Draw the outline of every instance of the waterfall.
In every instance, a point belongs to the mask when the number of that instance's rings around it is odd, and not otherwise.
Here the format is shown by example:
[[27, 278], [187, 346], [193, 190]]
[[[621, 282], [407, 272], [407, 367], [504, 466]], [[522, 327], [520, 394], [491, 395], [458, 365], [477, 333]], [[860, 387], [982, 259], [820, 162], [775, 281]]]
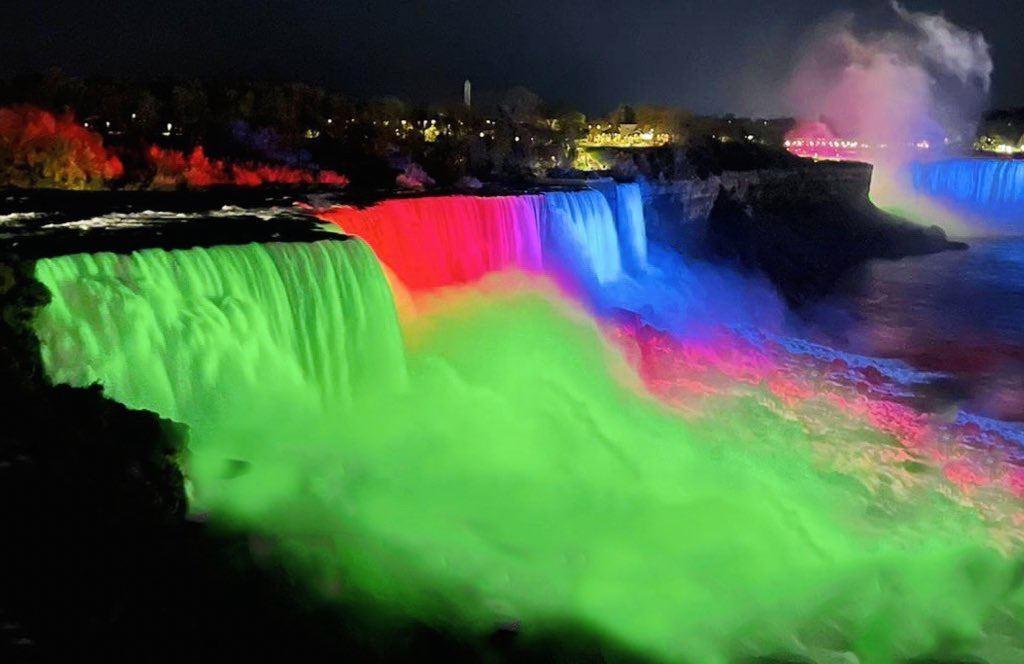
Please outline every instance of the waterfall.
[[910, 174], [913, 186], [916, 192], [948, 204], [961, 211], [974, 214], [993, 221], [1014, 224], [1024, 224], [1024, 161], [1001, 159], [975, 159], [963, 158], [924, 163], [915, 163], [910, 166]]
[[621, 278], [623, 263], [614, 216], [604, 196], [599, 191], [587, 190], [575, 192], [549, 192], [544, 194], [545, 212], [544, 238], [545, 258], [545, 267], [555, 267], [570, 271], [576, 278], [589, 282], [606, 283]]
[[630, 311], [657, 328], [681, 333], [707, 321], [743, 325], [755, 323], [777, 330], [783, 306], [771, 288], [722, 269], [700, 264], [648, 245], [640, 185], [601, 180], [592, 184], [594, 188], [529, 195], [488, 197], [456, 196], [391, 199], [363, 209], [347, 206], [320, 211], [319, 216], [364, 239], [396, 279], [395, 290], [401, 306], [405, 288], [415, 291], [472, 282], [488, 274], [511, 268], [540, 271], [553, 276], [597, 315]]
[[548, 192], [541, 195], [482, 197], [456, 196], [391, 199], [366, 208], [340, 206], [320, 213], [321, 217], [364, 239], [407, 289], [420, 290], [471, 282], [489, 273], [515, 268], [531, 271], [552, 270], [581, 282], [599, 284], [615, 281], [624, 275], [624, 267], [633, 272], [646, 266], [646, 239], [639, 186], [613, 184], [616, 214], [600, 191]]
[[628, 272], [635, 274], [643, 273], [647, 268], [647, 239], [642, 196], [639, 184], [633, 183], [616, 185], [616, 212], [615, 216], [620, 246], [622, 247], [623, 263]]
[[[920, 659], [949, 643], [978, 643], [983, 652], [1019, 652], [1020, 562], [992, 551], [982, 525], [957, 502], [936, 499], [917, 484], [863, 468], [858, 456], [839, 457], [855, 479], [821, 466], [826, 449], [865, 446], [865, 425], [820, 406], [813, 427], [779, 409], [778, 398], [726, 398], [694, 420], [680, 418], [623, 383], [625, 361], [614, 360], [599, 330], [540, 293], [466, 303], [435, 315], [405, 350], [391, 295], [377, 259], [361, 240], [70, 255], [38, 261], [35, 274], [53, 296], [34, 321], [47, 371], [56, 382], [103, 385], [107, 396], [190, 425], [188, 473], [193, 501], [214, 523], [261, 535], [252, 546], [272, 547], [293, 573], [325, 597], [364, 606], [370, 638], [407, 643], [405, 624], [451, 633], [468, 644], [514, 621], [527, 639], [565, 638], [564, 625], [583, 625], [598, 638], [650, 660], [726, 662], [761, 655], [888, 661]], [[468, 280], [489, 270], [567, 260], [598, 282], [619, 279], [623, 265], [613, 211], [598, 191], [514, 198], [396, 201], [367, 222], [364, 236], [400, 277], [420, 286], [445, 279]], [[665, 284], [620, 279], [653, 305], [675, 307], [680, 291], [657, 301], [647, 289], [678, 288], [679, 272], [667, 272], [656, 259]], [[864, 477], [881, 487], [876, 503]]]
[[404, 351], [390, 292], [375, 257], [362, 242], [357, 240], [224, 246], [167, 251], [152, 248], [125, 255], [108, 253], [70, 255], [38, 261], [36, 275], [52, 294], [52, 302], [39, 313], [36, 322], [44, 363], [54, 381], [82, 386], [99, 381], [110, 396], [133, 407], [146, 408], [191, 425], [217, 425], [285, 414], [296, 417], [352, 405], [359, 391], [371, 385], [397, 387], [405, 381]]
[[647, 242], [642, 197], [639, 184], [630, 183], [620, 184], [609, 178], [588, 181], [588, 186], [603, 195], [614, 215], [615, 225], [623, 266], [626, 272], [632, 275], [639, 275], [647, 270]]
[[[718, 270], [648, 246], [641, 190], [638, 184], [617, 184], [608, 180], [596, 183], [594, 189], [515, 196], [483, 197], [459, 196], [391, 199], [363, 209], [343, 205], [319, 213], [321, 217], [364, 239], [399, 282], [395, 292], [402, 293], [404, 287], [414, 291], [472, 282], [487, 274], [511, 268], [541, 271], [554, 276], [598, 315], [630, 310], [655, 327], [683, 332], [695, 322], [712, 320], [745, 325], [755, 320], [775, 329], [781, 305], [770, 288], [758, 283], [747, 283], [727, 270]], [[737, 297], [738, 292], [757, 293], [749, 298]]]
[[421, 290], [471, 282], [489, 273], [511, 268], [538, 271], [543, 266], [540, 227], [543, 199], [538, 196], [502, 196], [494, 197], [448, 196], [398, 199], [391, 199], [363, 209], [343, 206], [321, 213], [322, 217], [337, 224], [346, 232], [363, 238], [408, 289]]

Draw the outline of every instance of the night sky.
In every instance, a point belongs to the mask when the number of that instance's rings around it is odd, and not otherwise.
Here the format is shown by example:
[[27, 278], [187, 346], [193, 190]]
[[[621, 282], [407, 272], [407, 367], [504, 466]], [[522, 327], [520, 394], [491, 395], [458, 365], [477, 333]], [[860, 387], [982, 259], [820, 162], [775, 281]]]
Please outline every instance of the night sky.
[[[65, 0], [51, 3], [24, 3], [0, 24], [0, 77], [57, 65], [75, 75], [158, 75], [298, 80], [327, 85], [360, 98], [392, 94], [418, 102], [458, 98], [463, 79], [471, 78], [477, 91], [526, 85], [549, 101], [566, 103], [589, 113], [604, 113], [623, 101], [680, 105], [698, 112], [769, 116], [785, 112], [778, 91], [810, 29], [837, 11], [854, 11], [863, 26], [881, 27], [895, 23], [887, 0], [637, 0], [620, 2], [557, 0], [395, 2], [188, 0], [182, 2]], [[917, 11], [943, 11], [955, 24], [982, 31], [992, 45], [995, 64], [991, 106], [1024, 105], [1024, 43], [1020, 0], [905, 0], [907, 8]]]

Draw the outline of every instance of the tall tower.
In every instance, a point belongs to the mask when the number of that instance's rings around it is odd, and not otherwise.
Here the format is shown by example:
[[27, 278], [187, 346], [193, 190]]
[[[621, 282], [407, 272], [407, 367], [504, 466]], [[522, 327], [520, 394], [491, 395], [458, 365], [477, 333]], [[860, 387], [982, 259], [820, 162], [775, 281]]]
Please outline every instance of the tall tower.
[[464, 104], [468, 109], [471, 105], [471, 82], [467, 79], [464, 83], [463, 90]]

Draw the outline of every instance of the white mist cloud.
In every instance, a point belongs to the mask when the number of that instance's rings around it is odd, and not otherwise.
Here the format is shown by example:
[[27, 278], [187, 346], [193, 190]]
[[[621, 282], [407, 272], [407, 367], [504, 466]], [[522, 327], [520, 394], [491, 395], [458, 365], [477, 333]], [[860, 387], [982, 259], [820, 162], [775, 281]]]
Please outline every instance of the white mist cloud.
[[859, 32], [852, 14], [837, 15], [817, 27], [798, 60], [786, 90], [790, 111], [804, 120], [825, 119], [838, 134], [870, 141], [900, 144], [926, 138], [940, 141], [950, 133], [963, 131], [974, 121], [987, 95], [993, 66], [989, 45], [981, 34], [957, 26], [941, 15], [910, 11], [894, 0], [892, 4], [896, 19], [892, 29], [879, 32]]
[[964, 84], [974, 82], [979, 83], [984, 91], [988, 92], [994, 67], [991, 55], [991, 48], [981, 33], [968, 31], [952, 23], [940, 14], [931, 14], [910, 11], [894, 0], [892, 6], [897, 15], [903, 22], [916, 28], [923, 40], [916, 45], [920, 53], [932, 63], [954, 75]]

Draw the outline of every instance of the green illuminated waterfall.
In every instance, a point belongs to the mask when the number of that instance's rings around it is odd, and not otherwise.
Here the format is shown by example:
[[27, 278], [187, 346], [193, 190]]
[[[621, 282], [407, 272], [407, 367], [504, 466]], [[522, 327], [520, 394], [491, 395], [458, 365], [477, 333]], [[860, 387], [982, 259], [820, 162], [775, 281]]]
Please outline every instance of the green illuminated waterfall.
[[168, 251], [154, 249], [127, 254], [80, 254], [39, 261], [36, 276], [53, 294], [52, 303], [42, 311], [37, 322], [44, 361], [54, 381], [80, 385], [101, 382], [108, 395], [131, 406], [151, 410], [194, 427], [241, 439], [269, 425], [319, 421], [326, 411], [351, 408], [362, 390], [400, 387], [405, 381], [404, 352], [390, 291], [374, 255], [360, 240], [230, 246]]
[[[257, 533], [272, 541], [306, 583], [340, 602], [367, 603], [391, 619], [419, 621], [462, 634], [484, 635], [500, 624], [519, 620], [524, 640], [573, 624], [645, 657], [672, 661], [727, 662], [763, 655], [830, 661], [887, 662], [939, 652], [984, 652], [1012, 661], [1018, 650], [1022, 599], [1016, 562], [993, 549], [977, 516], [934, 493], [912, 491], [883, 476], [870, 487], [815, 463], [810, 432], [764, 405], [768, 397], [727, 399], [697, 421], [683, 419], [631, 388], [623, 360], [609, 350], [592, 320], [548, 294], [514, 291], [495, 276], [487, 294], [463, 293], [443, 311], [400, 331], [388, 287], [374, 255], [359, 240], [69, 256], [39, 261], [36, 274], [54, 296], [36, 320], [46, 366], [54, 380], [80, 385], [99, 381], [111, 397], [185, 423], [191, 428], [187, 472], [193, 484], [193, 508], [209, 512], [212, 523]], [[856, 441], [863, 431], [822, 408], [820, 430]]]

